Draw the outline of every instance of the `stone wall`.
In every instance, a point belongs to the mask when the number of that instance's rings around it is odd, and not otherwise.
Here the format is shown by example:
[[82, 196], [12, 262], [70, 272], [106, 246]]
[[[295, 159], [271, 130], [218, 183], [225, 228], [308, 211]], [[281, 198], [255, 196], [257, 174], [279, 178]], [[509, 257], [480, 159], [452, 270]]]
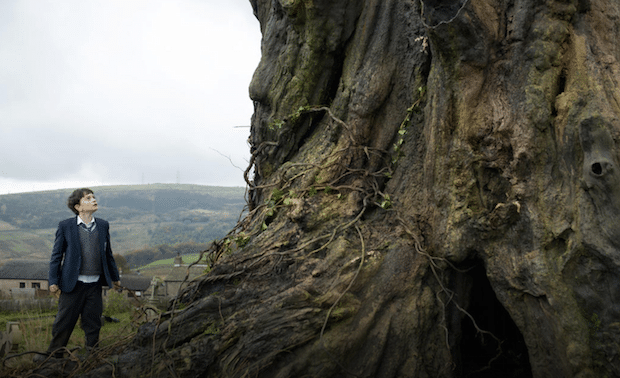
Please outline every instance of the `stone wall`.
[[9, 300], [0, 300], [0, 311], [4, 311], [17, 312], [31, 310], [49, 310], [57, 308], [57, 299], [49, 297], [51, 298], [46, 298], [34, 299], [36, 298]]

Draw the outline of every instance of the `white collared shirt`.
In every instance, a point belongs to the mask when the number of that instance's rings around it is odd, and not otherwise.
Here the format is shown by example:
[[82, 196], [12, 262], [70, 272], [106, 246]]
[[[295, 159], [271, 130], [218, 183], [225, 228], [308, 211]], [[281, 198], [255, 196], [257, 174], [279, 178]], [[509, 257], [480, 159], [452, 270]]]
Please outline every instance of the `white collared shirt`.
[[83, 221], [79, 215], [77, 217], [77, 224], [78, 226], [83, 223], [88, 227], [92, 224], [93, 224], [93, 230], [96, 228], [95, 217], [92, 217], [91, 222], [87, 223]]
[[[100, 277], [100, 275], [78, 275], [78, 281], [80, 281], [84, 283], [94, 283], [99, 281]], [[77, 223], [78, 227], [82, 222], [83, 223], [87, 226], [91, 226], [89, 225], [93, 224], [93, 230], [96, 229], [95, 217], [92, 217], [91, 222], [87, 224], [87, 223], [83, 221], [79, 215], [77, 217]]]

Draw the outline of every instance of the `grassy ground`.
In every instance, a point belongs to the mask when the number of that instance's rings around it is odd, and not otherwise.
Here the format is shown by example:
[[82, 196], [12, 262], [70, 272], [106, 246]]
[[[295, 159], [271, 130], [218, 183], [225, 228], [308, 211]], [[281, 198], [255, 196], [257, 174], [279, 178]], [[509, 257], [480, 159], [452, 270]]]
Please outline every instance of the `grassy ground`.
[[[147, 265], [137, 268], [142, 271], [146, 269], [165, 266], [170, 267], [174, 265], [175, 258], [168, 259], [164, 259], [155, 261]], [[182, 256], [183, 264], [190, 264], [196, 262], [200, 256], [200, 252], [195, 254], [187, 254]], [[206, 263], [204, 260], [202, 263]]]
[[[0, 329], [5, 330], [7, 321], [18, 321], [22, 337], [18, 338], [18, 348], [5, 357], [3, 363], [0, 367], [0, 377], [20, 377], [26, 372], [38, 366], [33, 361], [34, 351], [45, 352], [50, 344], [52, 326], [55, 316], [55, 311], [43, 311], [38, 310], [18, 313], [0, 313]], [[119, 307], [119, 298], [114, 303], [106, 305], [104, 314], [115, 318], [119, 322], [105, 322], [100, 332], [100, 349], [102, 355], [121, 346], [134, 336], [138, 325], [137, 312], [129, 305], [124, 304]], [[75, 358], [84, 352], [85, 335], [78, 322], [66, 348], [73, 352], [68, 358]]]

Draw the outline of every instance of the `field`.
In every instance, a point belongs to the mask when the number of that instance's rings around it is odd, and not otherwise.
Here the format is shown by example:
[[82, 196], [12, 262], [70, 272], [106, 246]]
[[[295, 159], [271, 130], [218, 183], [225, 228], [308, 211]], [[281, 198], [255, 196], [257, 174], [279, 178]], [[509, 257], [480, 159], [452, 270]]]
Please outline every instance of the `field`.
[[[141, 271], [147, 270], [153, 268], [166, 267], [170, 267], [174, 265], [175, 258], [171, 258], [165, 259], [155, 261], [147, 265], [137, 268]], [[190, 264], [196, 262], [199, 258], [201, 254], [188, 254], [182, 256], [183, 262], [185, 264]]]
[[[5, 330], [7, 321], [15, 321], [19, 323], [21, 334], [17, 351], [13, 351], [5, 360], [4, 366], [0, 367], [0, 376], [4, 377], [19, 376], [13, 373], [35, 368], [36, 364], [32, 360], [35, 352], [45, 352], [51, 340], [51, 331], [56, 311], [47, 311], [35, 310], [18, 313], [0, 313], [0, 329]], [[91, 358], [96, 358], [112, 352], [116, 348], [134, 336], [139, 322], [137, 314], [125, 299], [123, 294], [119, 294], [105, 305], [104, 314], [119, 321], [117, 322], [105, 322], [101, 330], [100, 339], [100, 354]], [[69, 358], [76, 360], [85, 353], [84, 346], [85, 335], [78, 323], [66, 348], [71, 351]], [[82, 362], [87, 365], [88, 360]]]
[[42, 230], [12, 230], [0, 231], [0, 254], [3, 259], [12, 258], [33, 259], [48, 258], [52, 248], [55, 230], [53, 229], [44, 229]]

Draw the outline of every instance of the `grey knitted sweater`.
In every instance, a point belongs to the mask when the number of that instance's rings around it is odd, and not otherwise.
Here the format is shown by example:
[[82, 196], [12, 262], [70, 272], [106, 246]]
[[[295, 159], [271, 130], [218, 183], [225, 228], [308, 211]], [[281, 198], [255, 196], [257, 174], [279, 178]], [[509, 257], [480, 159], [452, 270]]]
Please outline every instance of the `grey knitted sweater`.
[[94, 231], [90, 232], [79, 226], [79, 230], [80, 240], [82, 248], [82, 258], [80, 272], [81, 275], [101, 275], [103, 271], [102, 268], [102, 264], [101, 253], [99, 243], [98, 232]]

